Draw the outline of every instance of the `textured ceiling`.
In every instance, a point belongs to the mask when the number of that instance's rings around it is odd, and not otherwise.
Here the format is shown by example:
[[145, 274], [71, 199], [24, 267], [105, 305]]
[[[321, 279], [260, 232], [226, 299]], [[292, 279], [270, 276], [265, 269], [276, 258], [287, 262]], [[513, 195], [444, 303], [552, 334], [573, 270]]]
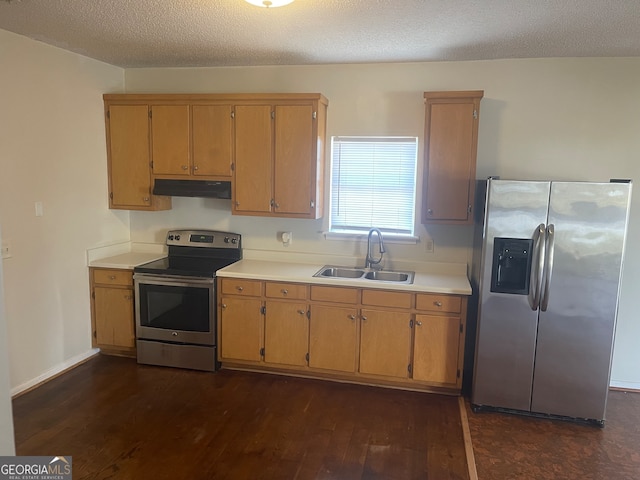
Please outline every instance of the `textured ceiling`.
[[640, 56], [640, 0], [297, 0], [286, 7], [266, 9], [253, 6], [242, 0], [0, 0], [0, 28], [122, 67], [170, 67], [280, 65], [476, 60], [514, 58], [606, 56]]

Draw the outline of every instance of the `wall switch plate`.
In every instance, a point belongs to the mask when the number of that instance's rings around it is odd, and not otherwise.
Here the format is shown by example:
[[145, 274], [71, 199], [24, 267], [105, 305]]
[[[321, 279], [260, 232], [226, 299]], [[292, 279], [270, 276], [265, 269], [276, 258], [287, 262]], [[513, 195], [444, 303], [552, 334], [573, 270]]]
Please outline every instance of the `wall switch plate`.
[[3, 259], [12, 257], [12, 252], [10, 242], [7, 240], [3, 240], [1, 243], [0, 247], [1, 257]]
[[43, 209], [43, 205], [41, 201], [37, 201], [36, 203], [35, 201], [35, 216], [38, 217], [42, 217], [44, 214]]

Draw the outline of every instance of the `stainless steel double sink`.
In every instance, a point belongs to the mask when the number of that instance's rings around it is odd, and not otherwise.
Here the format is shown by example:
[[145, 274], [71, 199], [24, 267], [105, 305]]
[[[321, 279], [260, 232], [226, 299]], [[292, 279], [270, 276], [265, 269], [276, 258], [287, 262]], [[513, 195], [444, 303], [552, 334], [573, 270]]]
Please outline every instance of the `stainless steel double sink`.
[[385, 282], [405, 284], [412, 284], [414, 279], [414, 272], [408, 271], [399, 271], [366, 269], [354, 267], [348, 267], [325, 265], [317, 272], [312, 276], [323, 278], [332, 278], [344, 280], [363, 280], [375, 282]]

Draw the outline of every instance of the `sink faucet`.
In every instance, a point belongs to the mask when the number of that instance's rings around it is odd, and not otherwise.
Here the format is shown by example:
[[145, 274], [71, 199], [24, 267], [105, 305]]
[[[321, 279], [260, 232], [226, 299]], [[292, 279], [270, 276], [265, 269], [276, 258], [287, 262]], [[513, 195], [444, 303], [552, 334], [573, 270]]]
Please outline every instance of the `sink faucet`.
[[[368, 232], [367, 251], [365, 263], [365, 268], [375, 268], [380, 269], [383, 267], [380, 264], [383, 258], [383, 255], [385, 252], [382, 233], [378, 228], [373, 228]], [[380, 256], [377, 260], [374, 260], [372, 256], [372, 237], [375, 232], [378, 237], [379, 252]]]

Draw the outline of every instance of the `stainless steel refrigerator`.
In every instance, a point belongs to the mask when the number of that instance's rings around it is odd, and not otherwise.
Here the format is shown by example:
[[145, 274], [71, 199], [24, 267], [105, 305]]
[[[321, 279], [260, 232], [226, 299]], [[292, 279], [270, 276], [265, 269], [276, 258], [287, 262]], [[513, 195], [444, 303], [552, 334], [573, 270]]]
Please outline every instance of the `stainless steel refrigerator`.
[[475, 410], [489, 408], [545, 416], [555, 416], [604, 424], [630, 200], [631, 181], [613, 181], [605, 183], [530, 181], [488, 179], [487, 183], [478, 284], [478, 310], [474, 370], [471, 400]]

